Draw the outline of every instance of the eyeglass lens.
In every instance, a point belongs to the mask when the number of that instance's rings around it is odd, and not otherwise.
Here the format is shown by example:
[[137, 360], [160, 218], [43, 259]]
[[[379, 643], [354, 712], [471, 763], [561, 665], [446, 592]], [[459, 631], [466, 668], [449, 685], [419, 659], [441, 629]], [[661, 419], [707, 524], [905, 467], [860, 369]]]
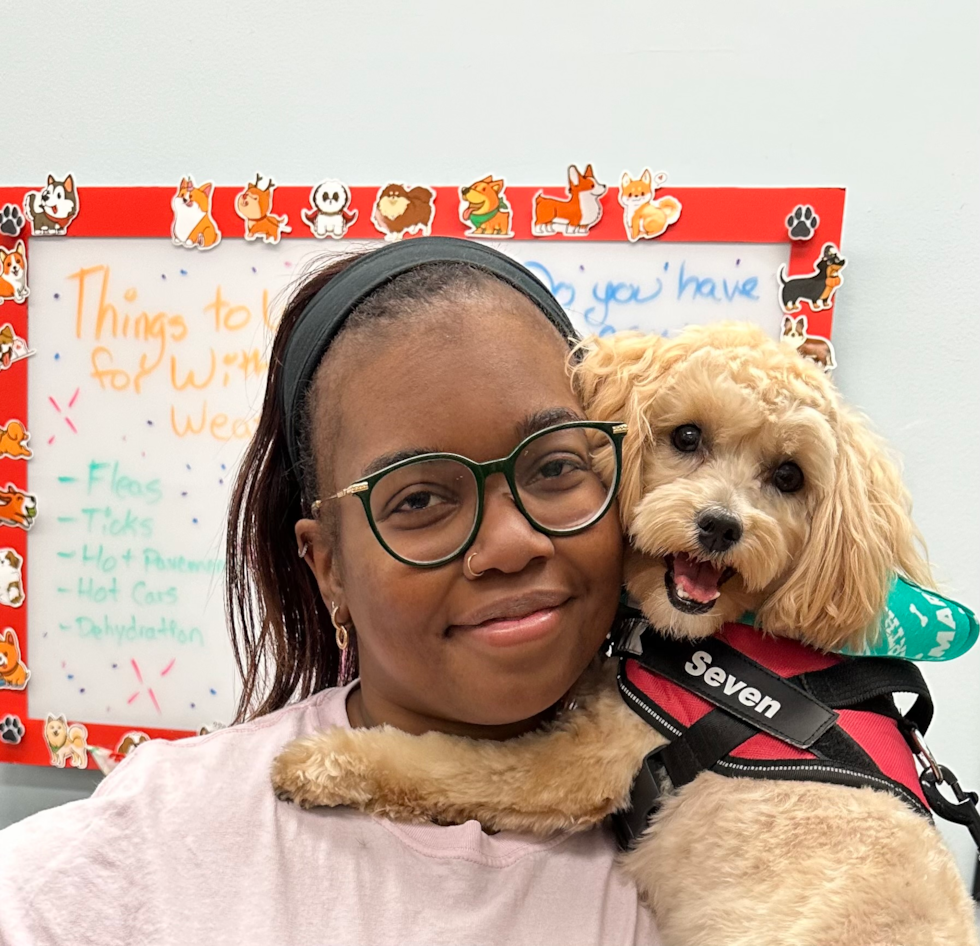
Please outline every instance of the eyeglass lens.
[[[375, 525], [387, 546], [400, 557], [424, 565], [450, 556], [466, 543], [479, 515], [477, 479], [471, 469], [458, 461], [445, 459], [418, 460], [385, 474], [374, 486], [369, 500]], [[586, 527], [605, 509], [611, 490], [594, 471], [594, 456], [600, 451], [614, 448], [612, 437], [599, 429], [579, 427], [548, 432], [530, 441], [515, 460], [514, 478], [520, 501], [533, 523], [547, 530], [562, 531]]]

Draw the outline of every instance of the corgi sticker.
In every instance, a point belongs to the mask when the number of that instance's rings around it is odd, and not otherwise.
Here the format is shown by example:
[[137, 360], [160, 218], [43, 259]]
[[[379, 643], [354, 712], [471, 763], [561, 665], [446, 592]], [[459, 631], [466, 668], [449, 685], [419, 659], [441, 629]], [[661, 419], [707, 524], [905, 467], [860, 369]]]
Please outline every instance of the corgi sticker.
[[7, 714], [0, 721], [0, 742], [10, 745], [18, 745], [22, 740], [25, 733], [25, 728], [22, 722], [18, 716], [11, 714]]
[[236, 212], [245, 222], [244, 238], [249, 241], [260, 239], [265, 243], [277, 245], [283, 233], [291, 232], [286, 214], [280, 217], [271, 214], [275, 183], [269, 178], [257, 173], [254, 182], [248, 183], [236, 199], [235, 206]]
[[314, 186], [310, 194], [311, 209], [302, 209], [301, 216], [315, 238], [323, 239], [328, 236], [338, 240], [344, 237], [348, 229], [357, 219], [358, 211], [350, 209], [351, 198], [349, 188], [339, 180], [327, 179]]
[[839, 256], [836, 246], [828, 242], [823, 248], [821, 255], [814, 265], [814, 272], [808, 275], [786, 277], [784, 264], [776, 274], [780, 287], [780, 300], [784, 313], [794, 313], [800, 310], [802, 301], [805, 301], [813, 312], [829, 308], [833, 305], [833, 298], [842, 281], [841, 272], [847, 261]]
[[830, 340], [820, 336], [808, 335], [808, 318], [804, 315], [796, 318], [785, 316], [782, 325], [781, 340], [795, 348], [802, 357], [807, 358], [815, 362], [828, 374], [837, 366], [834, 347]]
[[27, 263], [25, 245], [23, 240], [18, 240], [12, 250], [0, 246], [0, 305], [9, 301], [22, 304], [27, 298], [30, 292], [27, 282]]
[[601, 219], [603, 208], [601, 198], [609, 188], [597, 180], [590, 162], [582, 172], [574, 164], [568, 168], [568, 181], [566, 197], [560, 198], [546, 196], [540, 191], [535, 195], [533, 203], [532, 234], [536, 236], [550, 236], [557, 233], [565, 236], [578, 237], [586, 235]]
[[64, 235], [79, 213], [79, 195], [71, 174], [62, 180], [58, 180], [49, 173], [46, 185], [39, 191], [30, 191], [25, 194], [23, 205], [24, 212], [31, 226], [33, 236]]
[[0, 426], [0, 458], [5, 457], [28, 460], [32, 458], [33, 452], [27, 445], [31, 435], [22, 422], [16, 419], [10, 419], [5, 426]]
[[37, 499], [35, 495], [21, 491], [14, 484], [8, 483], [6, 489], [0, 489], [0, 526], [19, 528], [28, 532], [33, 525], [37, 514]]
[[384, 235], [384, 239], [389, 242], [397, 241], [410, 234], [417, 233], [427, 236], [431, 234], [431, 227], [435, 212], [435, 194], [433, 190], [422, 186], [416, 186], [410, 189], [402, 183], [393, 182], [379, 189], [372, 214], [372, 222], [377, 230]]
[[25, 340], [16, 335], [10, 322], [0, 326], [0, 371], [8, 369], [17, 361], [34, 355], [35, 351], [30, 349]]
[[56, 715], [48, 713], [44, 723], [44, 736], [49, 752], [52, 767], [64, 768], [69, 761], [75, 768], [84, 769], [88, 767], [88, 732], [86, 727], [79, 723], [69, 723], [64, 714]]
[[210, 182], [197, 186], [189, 175], [182, 178], [175, 194], [171, 201], [171, 205], [174, 215], [171, 232], [172, 239], [175, 245], [200, 250], [213, 249], [220, 242], [222, 235], [211, 215], [211, 199], [214, 185]]
[[624, 225], [627, 237], [630, 242], [658, 237], [679, 219], [682, 207], [678, 200], [673, 196], [654, 197], [656, 190], [667, 181], [667, 173], [661, 172], [653, 176], [648, 168], [644, 170], [638, 179], [633, 179], [628, 172], [624, 172], [620, 181], [619, 202], [624, 210]]
[[511, 226], [511, 212], [505, 196], [505, 183], [503, 179], [494, 179], [492, 174], [460, 189], [461, 202], [460, 207], [460, 221], [468, 227], [465, 236], [479, 238], [483, 237], [497, 239], [510, 238], [514, 235]]
[[0, 606], [19, 608], [24, 604], [25, 596], [22, 572], [23, 559], [14, 548], [0, 548]]
[[22, 690], [26, 688], [31, 672], [22, 661], [20, 647], [16, 632], [12, 628], [8, 627], [0, 633], [0, 689]]

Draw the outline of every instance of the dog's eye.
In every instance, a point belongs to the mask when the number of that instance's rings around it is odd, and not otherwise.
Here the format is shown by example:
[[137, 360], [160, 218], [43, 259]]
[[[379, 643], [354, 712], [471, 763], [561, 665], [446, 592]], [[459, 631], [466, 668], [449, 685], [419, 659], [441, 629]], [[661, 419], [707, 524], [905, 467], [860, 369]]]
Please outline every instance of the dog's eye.
[[793, 462], [784, 462], [772, 473], [772, 484], [783, 493], [793, 493], [798, 491], [804, 486], [804, 475], [799, 466]]
[[686, 424], [678, 427], [672, 432], [671, 439], [672, 444], [678, 451], [687, 453], [694, 452], [700, 446], [702, 433], [699, 427], [693, 424]]

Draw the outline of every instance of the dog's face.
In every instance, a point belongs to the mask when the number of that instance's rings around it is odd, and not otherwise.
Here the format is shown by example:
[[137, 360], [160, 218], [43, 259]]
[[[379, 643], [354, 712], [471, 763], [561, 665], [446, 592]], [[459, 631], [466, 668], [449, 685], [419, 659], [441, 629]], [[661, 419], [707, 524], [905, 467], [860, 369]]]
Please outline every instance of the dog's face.
[[820, 263], [826, 267], [828, 275], [832, 276], [836, 276], [845, 265], [846, 260], [839, 255], [836, 247], [832, 244], [826, 244], [823, 249]]
[[390, 184], [383, 191], [378, 201], [378, 209], [382, 216], [390, 220], [394, 220], [401, 216], [409, 207], [411, 200], [410, 196], [404, 186], [397, 184]]
[[6, 251], [0, 247], [0, 270], [4, 279], [11, 283], [23, 283], [26, 278], [26, 266], [25, 249], [23, 241], [19, 240], [13, 250]]
[[470, 186], [461, 188], [461, 197], [472, 206], [474, 212], [486, 212], [491, 208], [499, 205], [499, 194], [504, 184], [504, 180], [494, 180], [491, 175], [483, 179], [475, 182]]
[[48, 714], [45, 724], [45, 734], [48, 744], [54, 749], [58, 749], [64, 746], [67, 741], [67, 720], [64, 715], [56, 717], [50, 714]]
[[19, 653], [16, 638], [12, 629], [8, 628], [0, 638], [0, 674], [7, 673], [19, 665]]
[[630, 335], [601, 340], [575, 373], [589, 416], [629, 423], [619, 504], [630, 545], [626, 568], [626, 585], [649, 619], [664, 631], [689, 638], [708, 635], [751, 610], [767, 630], [829, 649], [860, 640], [882, 607], [893, 570], [928, 581], [927, 569], [915, 551], [906, 493], [880, 445], [846, 409], [820, 370], [755, 327], [730, 323], [689, 329], [672, 340]]
[[346, 207], [349, 201], [349, 196], [346, 186], [339, 181], [331, 180], [319, 184], [314, 193], [313, 203], [317, 210], [326, 214], [336, 214], [342, 212]]
[[76, 204], [76, 196], [72, 176], [70, 175], [63, 181], [57, 181], [49, 175], [47, 185], [41, 190], [38, 200], [39, 204], [45, 213], [55, 218], [64, 218], [73, 214]]

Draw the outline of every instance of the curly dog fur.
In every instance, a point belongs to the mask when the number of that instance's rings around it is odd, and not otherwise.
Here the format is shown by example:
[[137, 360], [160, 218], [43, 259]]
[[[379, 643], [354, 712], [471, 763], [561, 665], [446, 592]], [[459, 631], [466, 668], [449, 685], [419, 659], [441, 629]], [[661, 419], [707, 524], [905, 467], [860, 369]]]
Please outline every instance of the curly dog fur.
[[[897, 570], [919, 583], [930, 584], [929, 568], [919, 551], [907, 493], [882, 443], [841, 399], [821, 370], [753, 327], [731, 323], [689, 329], [673, 340], [626, 333], [598, 340], [573, 375], [589, 417], [628, 422], [619, 510], [630, 545], [626, 568], [627, 587], [652, 623], [678, 637], [702, 637], [752, 609], [767, 633], [799, 639], [825, 651], [862, 644], [885, 603], [890, 575]], [[972, 902], [936, 829], [894, 797], [869, 789], [812, 783], [726, 778], [706, 771], [668, 798], [637, 847], [621, 860], [655, 913], [664, 946], [966, 946], [977, 943]], [[332, 730], [292, 742], [276, 760], [272, 775], [277, 794], [304, 806], [346, 804], [402, 820], [460, 822], [475, 817], [490, 829], [548, 832], [585, 829], [628, 804], [631, 782], [645, 755], [665, 741], [621, 702], [610, 667], [595, 667], [577, 685], [576, 707], [547, 728], [507, 742], [481, 742], [432, 733], [417, 738], [386, 727], [368, 731]], [[665, 579], [672, 556], [686, 555], [730, 576], [706, 613], [687, 613], [672, 604]], [[704, 510], [720, 508], [740, 518], [743, 536], [728, 549], [709, 553], [698, 542], [697, 518]], [[774, 489], [772, 471], [789, 459], [801, 467], [805, 484], [796, 492]], [[698, 450], [682, 453], [670, 433], [692, 423], [702, 432]], [[608, 475], [611, 456], [599, 456], [596, 464]]]

